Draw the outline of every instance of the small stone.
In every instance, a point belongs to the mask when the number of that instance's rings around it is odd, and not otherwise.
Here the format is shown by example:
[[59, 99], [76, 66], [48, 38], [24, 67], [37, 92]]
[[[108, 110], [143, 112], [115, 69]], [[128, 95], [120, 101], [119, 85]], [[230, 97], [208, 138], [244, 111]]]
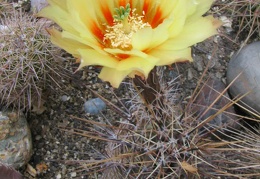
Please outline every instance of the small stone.
[[[241, 96], [245, 94], [246, 94], [247, 95], [240, 100], [240, 104], [247, 108], [251, 108], [250, 110], [254, 109], [255, 110], [259, 112], [260, 112], [260, 56], [260, 41], [258, 41], [246, 46], [239, 52], [234, 55], [233, 56], [229, 63], [227, 71], [227, 82], [228, 84], [232, 83], [235, 78], [238, 77], [231, 86], [230, 85], [229, 91], [233, 98], [234, 97]], [[251, 92], [248, 94], [245, 93]], [[243, 103], [245, 104], [247, 105], [243, 105]]]
[[61, 177], [62, 177], [60, 173], [58, 175], [57, 173], [56, 179], [61, 179]]
[[39, 135], [38, 134], [35, 138], [36, 141], [37, 139], [37, 141], [41, 139], [42, 137]]
[[8, 26], [2, 25], [0, 25], [0, 31], [4, 31], [8, 30]]
[[38, 12], [39, 11], [46, 6], [48, 5], [46, 4], [48, 4], [46, 0], [31, 0], [31, 7], [34, 12]]
[[77, 176], [76, 172], [72, 172], [70, 175], [72, 176], [70, 177], [76, 177]]
[[61, 96], [61, 101], [63, 101], [64, 102], [69, 100], [70, 98], [70, 97], [66, 95], [62, 95], [64, 96]]
[[218, 72], [214, 75], [218, 78], [220, 79], [224, 76], [219, 72]]
[[187, 74], [188, 80], [192, 80], [193, 78], [193, 74], [191, 68], [189, 68], [188, 71], [188, 76]]
[[60, 168], [62, 168], [62, 174], [65, 175], [67, 171], [67, 169], [65, 165], [64, 165]]
[[214, 37], [213, 41], [216, 43], [220, 42], [219, 41], [220, 35], [219, 37], [218, 35]]
[[223, 23], [223, 25], [221, 26], [232, 28], [232, 19], [225, 16], [221, 16], [220, 19]]
[[106, 104], [99, 98], [94, 98], [92, 99], [91, 99], [84, 103], [84, 109], [86, 113], [93, 114], [95, 115], [98, 114], [106, 108]]
[[203, 63], [202, 59], [201, 59], [194, 60], [194, 64], [193, 62], [194, 67], [198, 70], [197, 71], [201, 72], [199, 71], [203, 71]]
[[32, 177], [36, 177], [37, 173], [36, 169], [29, 164], [27, 164], [27, 166], [26, 170]]
[[227, 33], [229, 33], [233, 31], [232, 24], [232, 19], [225, 16], [221, 16], [219, 19], [223, 22], [223, 25], [222, 25], [225, 29]]

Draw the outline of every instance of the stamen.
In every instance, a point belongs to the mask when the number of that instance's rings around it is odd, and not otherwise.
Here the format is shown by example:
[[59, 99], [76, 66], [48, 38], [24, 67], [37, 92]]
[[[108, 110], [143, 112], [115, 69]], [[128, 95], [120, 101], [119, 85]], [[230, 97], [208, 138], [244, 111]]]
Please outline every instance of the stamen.
[[146, 27], [151, 27], [149, 23], [145, 22], [144, 21], [143, 19], [145, 14], [139, 15], [135, 13], [136, 9], [134, 9], [131, 11], [130, 6], [128, 3], [125, 10], [122, 6], [121, 8], [116, 10], [117, 14], [117, 15], [114, 16], [114, 22], [113, 26], [106, 25], [106, 32], [104, 36], [103, 42], [105, 43], [112, 48], [119, 48], [124, 50], [129, 49], [131, 49], [131, 45], [132, 39], [133, 34], [137, 32], [137, 31]]

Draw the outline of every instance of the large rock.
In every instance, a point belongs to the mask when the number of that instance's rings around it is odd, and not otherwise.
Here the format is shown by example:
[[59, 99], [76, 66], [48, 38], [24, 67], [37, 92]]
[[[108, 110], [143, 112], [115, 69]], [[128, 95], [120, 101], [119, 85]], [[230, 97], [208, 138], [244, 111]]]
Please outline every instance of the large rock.
[[244, 107], [248, 106], [247, 108], [252, 110], [253, 108], [256, 112], [260, 112], [260, 42], [255, 42], [245, 47], [239, 52], [234, 55], [230, 61], [228, 66], [227, 75], [227, 81], [229, 85], [237, 76], [239, 76], [234, 82], [231, 86], [229, 90], [230, 94], [234, 97], [240, 96], [249, 92], [251, 92], [241, 99], [240, 104], [244, 103]]
[[17, 112], [8, 112], [10, 111], [4, 112], [0, 111], [0, 163], [2, 162], [3, 163], [11, 166], [17, 169], [22, 166], [26, 164], [29, 161], [32, 154], [32, 144], [31, 135], [27, 122], [25, 118], [22, 114], [18, 114]]

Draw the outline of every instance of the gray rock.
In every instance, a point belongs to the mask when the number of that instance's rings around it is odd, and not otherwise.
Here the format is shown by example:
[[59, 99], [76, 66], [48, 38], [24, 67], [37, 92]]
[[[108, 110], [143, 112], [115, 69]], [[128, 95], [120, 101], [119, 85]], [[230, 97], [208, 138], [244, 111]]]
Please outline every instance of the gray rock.
[[233, 56], [228, 66], [227, 73], [227, 83], [230, 84], [241, 72], [241, 74], [234, 82], [231, 86], [229, 90], [230, 94], [234, 97], [240, 96], [247, 93], [247, 92], [251, 91], [251, 92], [241, 99], [240, 104], [244, 103], [245, 108], [248, 104], [248, 109], [251, 108], [258, 112], [260, 112], [260, 41], [258, 41], [246, 46], [239, 52], [234, 55]]
[[94, 98], [92, 99], [91, 99], [85, 102], [84, 105], [84, 109], [86, 113], [95, 114], [93, 115], [98, 114], [106, 108], [106, 104], [99, 98]]
[[29, 161], [32, 154], [32, 144], [31, 135], [27, 122], [25, 118], [21, 113], [15, 112], [8, 112], [10, 111], [4, 112], [0, 111], [0, 162], [5, 163], [3, 164], [9, 165], [17, 169], [23, 166], [24, 165]]

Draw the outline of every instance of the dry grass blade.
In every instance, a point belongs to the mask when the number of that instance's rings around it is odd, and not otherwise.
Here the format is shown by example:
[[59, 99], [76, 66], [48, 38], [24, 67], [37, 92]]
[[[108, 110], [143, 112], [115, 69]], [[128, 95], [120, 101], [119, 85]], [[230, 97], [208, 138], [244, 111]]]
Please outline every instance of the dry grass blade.
[[228, 0], [224, 2], [219, 0], [215, 1], [215, 6], [219, 8], [218, 9], [217, 13], [220, 12], [225, 15], [233, 21], [233, 26], [232, 26], [237, 32], [235, 39], [236, 42], [240, 37], [240, 40], [244, 41], [241, 47], [242, 47], [249, 42], [248, 41], [255, 37], [260, 37], [260, 1], [258, 0]]

